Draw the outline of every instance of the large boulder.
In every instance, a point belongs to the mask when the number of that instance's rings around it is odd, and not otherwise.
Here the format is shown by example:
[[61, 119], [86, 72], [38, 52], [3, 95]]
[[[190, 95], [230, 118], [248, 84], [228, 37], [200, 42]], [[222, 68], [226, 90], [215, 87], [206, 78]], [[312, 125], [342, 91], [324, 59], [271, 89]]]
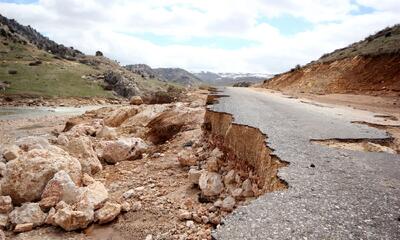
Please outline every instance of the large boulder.
[[80, 193], [80, 190], [72, 180], [68, 173], [64, 169], [55, 174], [53, 178], [48, 182], [41, 196], [40, 207], [48, 209], [55, 206], [58, 202], [63, 201], [70, 204], [77, 202], [77, 198]]
[[74, 182], [79, 185], [81, 180], [81, 165], [78, 160], [70, 156], [64, 151], [62, 149], [58, 149], [58, 153], [43, 149], [35, 149], [8, 163], [3, 178], [1, 181], [1, 189], [3, 195], [8, 195], [13, 199], [13, 203], [18, 204], [39, 200], [44, 189], [48, 181], [53, 178], [54, 174], [62, 170], [66, 171]]
[[114, 164], [121, 161], [128, 160], [134, 160], [140, 158], [142, 154], [148, 147], [148, 146], [142, 139], [138, 138], [123, 138], [116, 141], [106, 141], [102, 143], [103, 148], [102, 151], [101, 158], [105, 160], [107, 163]]
[[38, 203], [26, 203], [19, 207], [15, 208], [9, 215], [9, 219], [12, 224], [15, 225], [21, 224], [32, 223], [34, 227], [43, 225], [47, 215], [41, 209]]
[[113, 127], [119, 127], [124, 121], [133, 116], [137, 113], [138, 109], [132, 106], [133, 107], [127, 107], [119, 108], [110, 113], [109, 116], [104, 119], [105, 124], [108, 126]]
[[224, 187], [221, 176], [217, 173], [213, 172], [204, 171], [201, 175], [199, 179], [199, 186], [202, 191], [203, 194], [210, 197], [219, 195], [222, 191], [223, 191]]
[[98, 221], [99, 224], [104, 224], [112, 221], [120, 214], [121, 210], [121, 206], [120, 204], [107, 202], [104, 206], [95, 212], [95, 219], [96, 223]]
[[93, 148], [93, 145], [89, 137], [85, 136], [79, 136], [81, 137], [71, 138], [69, 141], [68, 145], [65, 147], [69, 154], [78, 159], [81, 164], [82, 168], [82, 172], [90, 174], [94, 174], [102, 170], [102, 166], [98, 158], [96, 153]]
[[64, 134], [68, 134], [66, 135], [74, 137], [83, 136], [93, 136], [102, 128], [104, 124], [103, 120], [99, 119], [95, 119], [82, 123], [78, 124], [74, 126], [68, 131]]
[[133, 96], [132, 98], [131, 96], [130, 103], [132, 105], [139, 105], [143, 104], [143, 101], [141, 97], [139, 96]]

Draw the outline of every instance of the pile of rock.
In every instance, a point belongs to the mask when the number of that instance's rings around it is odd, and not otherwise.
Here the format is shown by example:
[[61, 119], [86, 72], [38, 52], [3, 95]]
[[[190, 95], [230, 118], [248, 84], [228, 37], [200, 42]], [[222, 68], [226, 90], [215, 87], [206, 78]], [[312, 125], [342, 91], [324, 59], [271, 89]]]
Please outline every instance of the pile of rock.
[[[58, 226], [68, 231], [86, 228], [90, 224], [94, 222], [101, 224], [107, 223], [113, 220], [120, 214], [122, 207], [119, 203], [109, 201], [108, 191], [102, 183], [93, 179], [91, 175], [103, 169], [100, 159], [113, 163], [136, 158], [147, 148], [147, 144], [142, 140], [137, 138], [125, 138], [112, 140], [116, 135], [111, 128], [104, 126], [101, 121], [93, 121], [89, 123], [77, 124], [68, 131], [59, 135], [56, 140], [59, 146], [51, 145], [47, 139], [40, 137], [27, 137], [17, 140], [15, 144], [4, 148], [2, 152], [2, 159], [5, 161], [0, 163], [1, 184], [0, 209], [0, 227], [4, 229], [12, 229], [16, 232], [28, 231], [45, 224], [49, 225]], [[93, 139], [95, 134], [102, 136], [97, 139]], [[95, 150], [93, 140], [99, 148]], [[128, 205], [123, 209], [129, 209]]]
[[[256, 179], [251, 170], [239, 168], [229, 164], [224, 158], [224, 153], [217, 148], [208, 153], [203, 153], [208, 156], [196, 157], [185, 149], [180, 153], [178, 159], [181, 165], [187, 167], [189, 166], [188, 177], [191, 183], [200, 189], [199, 202], [212, 203], [210, 208], [202, 211], [192, 212], [182, 208], [178, 214], [178, 218], [183, 221], [194, 221], [198, 223], [218, 225], [221, 220], [221, 216], [225, 216], [234, 210], [237, 205], [244, 202], [250, 198], [260, 195], [261, 191], [256, 183]], [[206, 159], [202, 161], [196, 160], [202, 158]]]

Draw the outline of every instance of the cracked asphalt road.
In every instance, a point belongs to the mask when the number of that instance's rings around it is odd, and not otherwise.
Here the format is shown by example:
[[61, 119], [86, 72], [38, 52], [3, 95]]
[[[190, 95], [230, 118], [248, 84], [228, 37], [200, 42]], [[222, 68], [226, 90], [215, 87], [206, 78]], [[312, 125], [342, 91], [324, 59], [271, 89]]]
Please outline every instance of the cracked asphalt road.
[[236, 123], [245, 124], [258, 128], [269, 137], [266, 140], [267, 144], [280, 159], [291, 163], [288, 167], [279, 169], [279, 177], [290, 185], [287, 190], [268, 193], [253, 201], [248, 205], [236, 209], [213, 234], [213, 238], [230, 240], [239, 239], [400, 239], [400, 155], [396, 154], [359, 152], [322, 146], [309, 141], [313, 139], [328, 139], [337, 138], [346, 139], [375, 138], [379, 139], [388, 137], [386, 132], [363, 125], [350, 123], [361, 120], [372, 122], [377, 121], [373, 114], [348, 108], [329, 107], [301, 102], [300, 100], [288, 98], [275, 94], [260, 93], [250, 89], [238, 88], [224, 88], [222, 93], [230, 97], [219, 98], [219, 103], [209, 107], [213, 110], [233, 114]]

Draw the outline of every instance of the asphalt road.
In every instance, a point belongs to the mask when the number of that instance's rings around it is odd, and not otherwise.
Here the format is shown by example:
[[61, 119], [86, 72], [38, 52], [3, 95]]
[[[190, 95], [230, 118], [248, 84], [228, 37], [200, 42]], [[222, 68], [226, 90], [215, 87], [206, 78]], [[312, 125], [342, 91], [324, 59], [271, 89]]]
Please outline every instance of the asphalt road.
[[363, 120], [372, 122], [377, 121], [371, 113], [345, 108], [340, 108], [304, 103], [297, 99], [288, 98], [274, 94], [261, 93], [250, 89], [238, 88], [225, 88], [222, 93], [230, 96], [219, 99], [219, 103], [211, 107], [214, 110], [233, 114], [236, 123], [245, 124], [258, 128], [269, 137], [265, 141], [278, 157], [290, 163], [289, 167], [281, 168], [278, 175], [290, 185], [287, 190], [268, 193], [253, 201], [248, 205], [236, 209], [212, 235], [217, 239], [231, 240], [240, 239], [400, 239], [400, 155], [396, 154], [363, 152], [332, 148], [311, 143], [310, 139], [331, 139], [388, 138], [386, 132], [364, 125], [354, 124], [350, 122]]

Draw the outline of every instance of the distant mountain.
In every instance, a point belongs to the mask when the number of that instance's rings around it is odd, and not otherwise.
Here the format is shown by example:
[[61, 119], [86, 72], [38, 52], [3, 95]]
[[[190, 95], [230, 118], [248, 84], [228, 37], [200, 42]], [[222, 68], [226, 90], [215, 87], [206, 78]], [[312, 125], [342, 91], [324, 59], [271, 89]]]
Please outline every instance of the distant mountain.
[[154, 68], [154, 69], [149, 66], [145, 64], [136, 64], [130, 65], [125, 66], [126, 69], [135, 73], [143, 76], [141, 77], [154, 78], [162, 81], [179, 84], [185, 86], [198, 86], [202, 84], [201, 80], [193, 74], [183, 69], [179, 68]]
[[272, 74], [254, 73], [219, 73], [207, 72], [201, 71], [203, 72], [193, 73], [193, 74], [203, 81], [209, 84], [214, 85], [220, 86], [233, 85], [237, 83], [247, 82], [248, 83], [258, 83], [270, 78], [274, 76]]

